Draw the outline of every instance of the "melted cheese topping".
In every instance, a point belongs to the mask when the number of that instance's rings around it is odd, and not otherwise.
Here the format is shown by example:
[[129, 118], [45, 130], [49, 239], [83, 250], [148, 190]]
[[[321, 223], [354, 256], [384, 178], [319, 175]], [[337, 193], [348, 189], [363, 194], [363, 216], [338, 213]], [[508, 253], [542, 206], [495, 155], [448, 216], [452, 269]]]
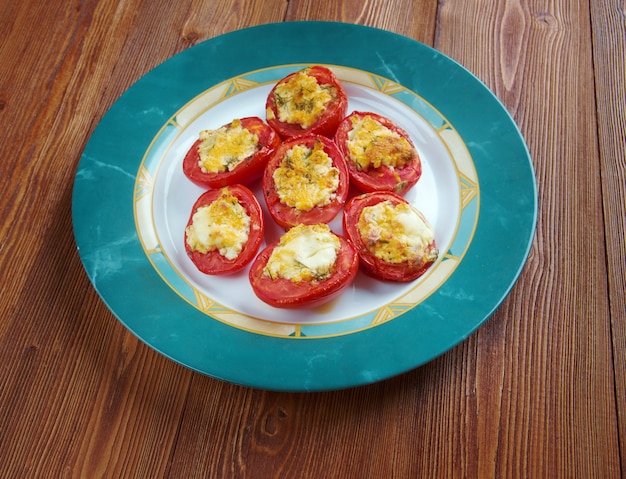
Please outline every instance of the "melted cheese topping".
[[199, 136], [202, 141], [198, 147], [199, 157], [199, 166], [204, 173], [221, 173], [227, 171], [231, 171], [238, 165], [247, 158], [251, 156], [258, 150], [259, 142], [257, 135], [242, 127], [240, 120], [234, 120], [229, 126], [225, 126], [215, 130], [207, 130], [201, 131]]
[[416, 154], [414, 147], [403, 137], [396, 132], [391, 130], [370, 116], [363, 116], [355, 115], [351, 117], [352, 128], [348, 135], [347, 145], [352, 159], [356, 164], [359, 170], [365, 171], [385, 166], [392, 168], [401, 167], [413, 160]]
[[309, 225], [301, 225], [295, 226], [282, 236], [278, 244], [273, 251], [264, 270], [264, 274], [272, 278], [283, 278], [295, 282], [317, 280], [323, 280], [332, 274], [340, 246], [339, 238], [331, 232], [329, 227], [325, 224]]
[[[304, 129], [308, 128], [315, 123], [326, 110], [329, 103], [334, 100], [337, 94], [335, 86], [329, 85], [319, 85], [315, 77], [308, 75], [306, 69], [297, 73], [285, 82], [278, 84], [274, 91], [274, 95], [279, 121], [286, 123], [299, 125]], [[268, 118], [273, 116], [273, 112], [268, 110]]]
[[395, 205], [389, 201], [384, 201], [372, 206], [364, 208], [359, 218], [358, 225], [359, 232], [367, 248], [374, 256], [389, 263], [418, 262], [423, 258], [434, 259], [438, 253], [436, 249], [428, 247], [434, 240], [434, 230], [410, 205], [403, 203]]
[[316, 141], [312, 149], [302, 145], [297, 145], [288, 150], [280, 165], [273, 173], [273, 178], [278, 196], [281, 202], [293, 208], [303, 211], [308, 211], [317, 206], [324, 206], [330, 203], [336, 196], [336, 192], [339, 186], [339, 170], [333, 166], [332, 160], [324, 150], [324, 144], [320, 141]]
[[191, 249], [204, 254], [216, 250], [227, 259], [231, 260], [236, 258], [241, 252], [249, 237], [251, 220], [245, 209], [239, 202], [237, 198], [226, 191], [222, 191], [222, 196], [210, 204], [198, 208], [192, 218], [192, 223], [186, 228], [186, 240]]

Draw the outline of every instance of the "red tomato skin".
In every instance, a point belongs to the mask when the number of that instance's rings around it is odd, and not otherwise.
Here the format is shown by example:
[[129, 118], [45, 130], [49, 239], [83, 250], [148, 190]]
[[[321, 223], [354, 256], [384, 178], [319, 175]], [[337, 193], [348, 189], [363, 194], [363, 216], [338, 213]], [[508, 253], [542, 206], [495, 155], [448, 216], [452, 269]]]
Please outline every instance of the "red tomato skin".
[[[372, 112], [364, 112], [354, 111], [339, 124], [334, 137], [335, 142], [344, 156], [352, 184], [362, 193], [385, 191], [393, 192], [399, 195], [403, 195], [418, 182], [422, 174], [422, 163], [408, 133], [391, 120], [385, 117]], [[370, 116], [391, 130], [406, 138], [415, 150], [415, 158], [403, 167], [394, 169], [384, 166], [366, 171], [359, 170], [352, 159], [347, 145], [348, 135], [352, 128], [351, 120], [352, 116]]]
[[286, 82], [299, 72], [291, 73], [276, 83], [269, 94], [266, 101], [266, 111], [270, 109], [273, 113], [273, 117], [267, 117], [267, 123], [275, 129], [283, 140], [299, 136], [310, 134], [315, 134], [332, 138], [339, 124], [346, 115], [348, 106], [348, 100], [347, 95], [342, 85], [331, 70], [321, 65], [315, 65], [308, 68], [307, 74], [316, 78], [318, 84], [328, 84], [333, 85], [336, 89], [337, 95], [334, 101], [330, 103], [325, 113], [312, 125], [304, 130], [299, 124], [292, 124], [285, 122], [281, 122], [278, 118], [278, 111], [275, 100], [274, 91], [281, 83]]
[[[199, 165], [200, 158], [198, 150], [201, 140], [196, 140], [183, 159], [183, 171], [186, 177], [199, 186], [211, 188], [217, 188], [237, 184], [249, 185], [261, 177], [268, 159], [281, 142], [280, 138], [275, 130], [258, 117], [246, 117], [240, 119], [242, 127], [258, 135], [261, 148], [254, 154], [243, 161], [231, 171], [216, 173], [206, 173], [202, 171]], [[223, 126], [229, 126], [231, 122]]]
[[[370, 276], [382, 280], [398, 282], [407, 282], [415, 280], [424, 274], [436, 260], [424, 260], [417, 262], [390, 263], [378, 258], [368, 250], [360, 234], [358, 227], [358, 221], [362, 211], [366, 207], [373, 206], [380, 202], [390, 200], [393, 204], [408, 203], [402, 196], [389, 192], [364, 193], [352, 198], [346, 204], [342, 221], [344, 233], [349, 239], [357, 250], [363, 271]], [[428, 248], [437, 248], [434, 240]]]
[[[269, 160], [264, 172], [262, 182], [262, 191], [270, 214], [276, 223], [285, 228], [290, 228], [298, 224], [310, 225], [320, 223], [327, 223], [333, 220], [341, 210], [348, 196], [349, 188], [349, 174], [343, 156], [334, 143], [326, 137], [319, 135], [308, 135], [287, 140], [280, 145]], [[324, 144], [324, 150], [332, 160], [334, 165], [339, 171], [339, 185], [334, 199], [327, 206], [315, 207], [308, 211], [300, 211], [281, 202], [275, 187], [273, 176], [274, 171], [279, 167], [287, 151], [300, 144], [312, 149], [317, 139]]]
[[359, 259], [357, 252], [347, 239], [338, 235], [341, 244], [337, 260], [337, 266], [335, 271], [327, 280], [313, 282], [305, 281], [295, 283], [290, 280], [281, 278], [272, 279], [262, 274], [274, 249], [278, 245], [279, 240], [269, 245], [260, 252], [252, 264], [249, 273], [249, 280], [255, 294], [259, 299], [273, 307], [297, 309], [312, 308], [322, 305], [338, 297], [354, 280], [358, 271]]
[[264, 225], [263, 216], [260, 204], [252, 192], [246, 187], [242, 185], [230, 185], [222, 188], [210, 190], [202, 194], [194, 204], [187, 225], [192, 225], [194, 213], [202, 206], [210, 204], [220, 197], [224, 190], [235, 196], [251, 218], [251, 228], [248, 240], [239, 255], [235, 258], [230, 260], [221, 255], [218, 251], [211, 251], [205, 254], [197, 251], [193, 251], [187, 243], [187, 236], [185, 232], [185, 251], [198, 270], [207, 275], [226, 275], [240, 271], [253, 260], [262, 242], [264, 233]]

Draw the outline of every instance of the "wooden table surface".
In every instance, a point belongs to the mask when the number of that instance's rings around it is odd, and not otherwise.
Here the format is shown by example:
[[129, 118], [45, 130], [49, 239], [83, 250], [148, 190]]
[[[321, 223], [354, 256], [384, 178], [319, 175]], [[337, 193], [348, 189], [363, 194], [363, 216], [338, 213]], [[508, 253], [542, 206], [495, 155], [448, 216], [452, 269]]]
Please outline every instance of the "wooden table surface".
[[[0, 169], [2, 222], [0, 232], [0, 478], [79, 477], [425, 478], [438, 477], [618, 478], [626, 476], [626, 304], [625, 297], [626, 3], [622, 0], [550, 1], [411, 0], [358, 2], [353, 0], [157, 1], [119, 0], [48, 2], [0, 0]], [[456, 347], [422, 367], [378, 383], [345, 390], [314, 393], [283, 393], [244, 388], [190, 371], [155, 352], [126, 330], [99, 298], [82, 267], [73, 237], [71, 210], [73, 180], [82, 151], [100, 119], [124, 91], [155, 66], [188, 47], [227, 32], [253, 25], [294, 20], [331, 20], [375, 26], [416, 39], [448, 55], [477, 75], [499, 98], [519, 126], [532, 156], [538, 184], [538, 224], [529, 259], [509, 297], [480, 329]]]

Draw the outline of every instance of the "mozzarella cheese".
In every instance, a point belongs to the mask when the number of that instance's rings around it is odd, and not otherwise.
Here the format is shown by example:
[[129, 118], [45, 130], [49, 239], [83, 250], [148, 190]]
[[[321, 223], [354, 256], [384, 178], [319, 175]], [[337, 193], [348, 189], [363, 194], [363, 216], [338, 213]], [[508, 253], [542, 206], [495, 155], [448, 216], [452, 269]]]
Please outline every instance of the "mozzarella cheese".
[[[304, 129], [308, 128], [315, 123], [326, 110], [328, 105], [337, 95], [336, 88], [331, 85], [320, 85], [314, 77], [307, 74], [306, 69], [298, 72], [285, 82], [278, 84], [274, 90], [274, 95], [279, 121], [286, 123], [299, 125]], [[268, 118], [273, 118], [273, 112], [268, 108]]]
[[312, 149], [302, 145], [297, 145], [288, 150], [280, 165], [273, 173], [275, 188], [281, 202], [293, 208], [303, 211], [308, 211], [315, 207], [328, 205], [336, 196], [336, 192], [339, 186], [339, 170], [333, 166], [332, 160], [324, 150], [324, 144], [320, 141], [316, 141]]
[[191, 249], [204, 254], [216, 250], [228, 260], [233, 260], [240, 254], [249, 237], [251, 225], [251, 220], [245, 209], [239, 202], [237, 198], [224, 191], [221, 196], [211, 204], [199, 207], [192, 217], [192, 223], [186, 228], [186, 240]]
[[352, 159], [360, 170], [366, 171], [384, 166], [392, 168], [401, 167], [413, 160], [416, 155], [416, 151], [406, 138], [391, 130], [369, 115], [364, 116], [354, 115], [351, 117], [352, 127], [348, 135], [347, 145]]
[[323, 280], [332, 274], [340, 246], [339, 238], [334, 234], [326, 224], [319, 224], [315, 225], [297, 225], [284, 234], [273, 251], [263, 273], [273, 279], [282, 278], [295, 282], [317, 280]]
[[429, 247], [434, 240], [434, 230], [419, 213], [406, 203], [402, 203], [395, 205], [390, 201], [384, 201], [372, 206], [363, 208], [358, 223], [359, 233], [367, 248], [374, 256], [389, 263], [418, 262], [424, 259], [435, 259], [438, 253], [436, 249]]
[[242, 127], [240, 120], [235, 120], [228, 126], [224, 126], [216, 130], [205, 130], [201, 131], [199, 136], [202, 141], [198, 147], [199, 157], [199, 166], [204, 173], [221, 173], [227, 171], [231, 171], [239, 164], [247, 158], [251, 156], [258, 150], [259, 142], [257, 135]]

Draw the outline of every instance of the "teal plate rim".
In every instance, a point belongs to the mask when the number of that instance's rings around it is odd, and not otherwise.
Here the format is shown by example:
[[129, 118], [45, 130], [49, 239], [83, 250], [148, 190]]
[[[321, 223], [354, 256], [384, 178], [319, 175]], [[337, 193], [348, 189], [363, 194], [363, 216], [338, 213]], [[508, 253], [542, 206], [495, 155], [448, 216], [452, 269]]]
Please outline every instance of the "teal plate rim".
[[[469, 71], [445, 55], [410, 38], [376, 28], [344, 23], [311, 21], [269, 24], [238, 30], [210, 39], [175, 55], [143, 76], [114, 103], [96, 127], [84, 150], [74, 178], [72, 217], [78, 252], [89, 279], [108, 308], [138, 338], [163, 355], [195, 371], [236, 384], [263, 389], [287, 391], [320, 391], [358, 386], [386, 379], [423, 365], [465, 340], [498, 308], [516, 282], [530, 252], [537, 219], [537, 191], [533, 165], [525, 143], [513, 119], [492, 92]], [[135, 222], [134, 207], [138, 168], [157, 133], [189, 101], [218, 84], [253, 71], [293, 64], [328, 64], [361, 70], [393, 81], [427, 101], [451, 123], [470, 153], [480, 184], [480, 210], [472, 238], [460, 262], [445, 282], [415, 307], [375, 327], [348, 334], [299, 340], [260, 334], [214, 320], [182, 298], [162, 278], [143, 249]]]

